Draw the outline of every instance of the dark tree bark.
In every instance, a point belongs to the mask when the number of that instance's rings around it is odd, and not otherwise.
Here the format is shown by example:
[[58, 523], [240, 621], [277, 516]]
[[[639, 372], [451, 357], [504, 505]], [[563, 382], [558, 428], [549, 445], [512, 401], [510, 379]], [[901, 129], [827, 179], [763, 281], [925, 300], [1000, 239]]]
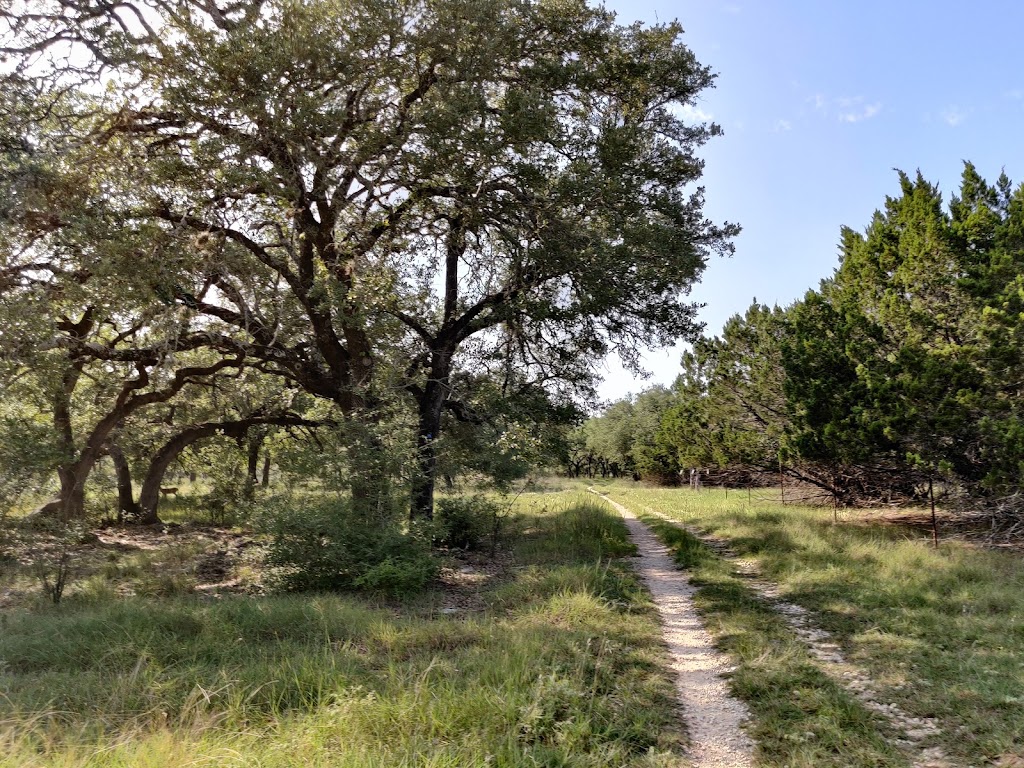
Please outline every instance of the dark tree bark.
[[261, 431], [257, 431], [249, 429], [246, 441], [246, 453], [247, 459], [246, 482], [245, 490], [246, 498], [251, 499], [254, 495], [255, 489], [259, 483], [259, 479], [258, 475], [260, 451], [263, 443], [264, 435]]
[[413, 480], [411, 498], [410, 518], [432, 519], [434, 510], [434, 495], [437, 470], [437, 442], [441, 429], [442, 412], [445, 398], [444, 380], [432, 376], [422, 391], [422, 396], [418, 399], [417, 470]]
[[141, 510], [134, 498], [133, 484], [129, 465], [121, 449], [115, 442], [108, 446], [107, 452], [114, 464], [117, 483], [118, 497], [118, 507], [117, 518], [119, 523], [124, 521], [124, 517], [134, 518], [140, 516]]
[[269, 486], [271, 465], [271, 455], [269, 449], [264, 452], [264, 455], [261, 477], [261, 487], [266, 488]]

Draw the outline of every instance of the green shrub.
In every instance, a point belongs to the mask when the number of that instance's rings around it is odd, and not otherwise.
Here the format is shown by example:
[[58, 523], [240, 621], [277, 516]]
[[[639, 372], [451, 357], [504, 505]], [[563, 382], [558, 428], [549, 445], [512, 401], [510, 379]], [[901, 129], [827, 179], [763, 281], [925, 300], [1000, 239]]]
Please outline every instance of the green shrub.
[[469, 550], [482, 548], [485, 544], [494, 548], [503, 517], [499, 505], [481, 496], [443, 498], [438, 501], [435, 517], [436, 522], [434, 540], [435, 545]]
[[249, 503], [247, 496], [251, 493], [252, 486], [248, 477], [239, 472], [214, 474], [211, 478], [211, 488], [203, 497], [204, 505], [208, 513], [210, 522], [215, 525], [230, 525], [245, 517], [243, 513]]
[[423, 589], [437, 573], [438, 565], [431, 555], [428, 543], [417, 537], [402, 532], [397, 514], [372, 518], [355, 514], [348, 500], [320, 500], [299, 509], [287, 504], [268, 505], [256, 520], [257, 528], [269, 537], [265, 563], [274, 570], [276, 586], [287, 591], [365, 591], [392, 596], [407, 596]]
[[414, 594], [422, 590], [427, 583], [437, 575], [438, 568], [436, 561], [426, 552], [421, 549], [417, 551], [412, 551], [400, 558], [389, 556], [382, 561], [371, 566], [355, 579], [354, 584], [357, 588], [376, 593], [381, 593], [399, 596]]

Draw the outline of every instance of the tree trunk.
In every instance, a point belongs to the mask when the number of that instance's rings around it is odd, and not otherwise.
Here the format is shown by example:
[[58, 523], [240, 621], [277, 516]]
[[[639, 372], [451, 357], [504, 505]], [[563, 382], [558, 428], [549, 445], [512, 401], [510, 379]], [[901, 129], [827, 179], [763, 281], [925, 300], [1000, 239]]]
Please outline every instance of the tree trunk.
[[119, 523], [124, 521], [125, 516], [132, 517], [138, 517], [142, 513], [134, 498], [132, 479], [129, 465], [120, 447], [112, 443], [108, 448], [108, 453], [114, 465], [117, 482], [118, 496], [118, 505], [117, 518]]
[[[61, 487], [59, 497], [37, 509], [39, 515], [58, 515], [65, 519], [82, 518], [85, 512], [84, 501], [85, 484], [94, 466], [105, 452], [110, 436], [133, 413], [149, 405], [167, 401], [176, 395], [190, 380], [190, 375], [211, 374], [236, 363], [230, 360], [221, 360], [204, 368], [191, 368], [178, 371], [169, 385], [163, 389], [140, 394], [141, 390], [150, 384], [149, 370], [141, 364], [136, 365], [137, 377], [123, 382], [119, 393], [109, 412], [96, 423], [82, 445], [73, 462], [58, 468]], [[54, 404], [54, 422], [68, 456], [76, 456], [71, 428], [70, 409], [70, 396], [80, 373], [73, 369], [65, 378], [63, 387]]]
[[431, 342], [431, 352], [427, 380], [417, 397], [418, 413], [417, 464], [411, 490], [410, 519], [433, 519], [434, 495], [437, 467], [437, 441], [440, 436], [442, 424], [442, 412], [448, 392], [452, 358], [460, 342], [465, 339], [465, 327], [460, 328], [457, 320], [459, 304], [459, 262], [467, 247], [465, 224], [461, 213], [448, 218], [449, 230], [445, 240], [444, 299], [441, 327]]
[[250, 500], [254, 495], [255, 489], [259, 483], [258, 475], [260, 450], [263, 442], [263, 436], [262, 431], [256, 431], [250, 430], [246, 442], [247, 464], [245, 493], [245, 497]]
[[142, 524], [157, 524], [161, 522], [158, 513], [161, 486], [167, 469], [184, 448], [204, 437], [216, 434], [215, 428], [205, 429], [201, 427], [187, 429], [175, 436], [161, 447], [152, 458], [143, 482], [139, 498], [140, 520]]
[[140, 520], [141, 524], [159, 524], [158, 506], [165, 474], [171, 464], [186, 447], [202, 439], [220, 434], [225, 436], [236, 437], [244, 434], [250, 423], [246, 421], [238, 422], [209, 422], [187, 428], [173, 437], [154, 454], [143, 482], [139, 498]]
[[84, 485], [92, 466], [84, 468], [77, 463], [58, 468], [58, 473], [60, 488], [56, 497], [44, 503], [34, 511], [36, 515], [47, 518], [56, 518], [65, 521], [84, 518], [85, 508], [85, 500]]
[[264, 454], [261, 477], [261, 488], [269, 488], [271, 464], [271, 456], [269, 448]]
[[[375, 431], [376, 427], [363, 412], [349, 417], [350, 421], [355, 421], [354, 434], [346, 446], [349, 457], [350, 485], [354, 513], [364, 519], [377, 519], [390, 514], [391, 488], [386, 450]], [[368, 419], [359, 423], [363, 418]]]
[[71, 398], [81, 374], [81, 365], [71, 365], [63, 374], [60, 387], [54, 392], [52, 405], [54, 429], [57, 435], [61, 448], [68, 461], [57, 468], [60, 487], [56, 497], [44, 503], [34, 511], [36, 515], [49, 518], [73, 519], [84, 515], [84, 483], [88, 470], [83, 477], [78, 462], [71, 459], [77, 454], [73, 432], [71, 412]]
[[929, 477], [928, 493], [930, 502], [931, 517], [932, 527], [933, 545], [935, 549], [939, 549], [939, 530], [936, 512], [933, 485], [933, 478]]
[[104, 452], [100, 447], [101, 442], [106, 439], [114, 425], [106, 423], [110, 419], [105, 419], [94, 430], [77, 460], [70, 464], [57, 468], [60, 486], [57, 497], [42, 505], [34, 512], [43, 517], [56, 517], [62, 520], [82, 519], [85, 515], [85, 486], [91, 471]]
[[434, 510], [434, 496], [437, 467], [436, 443], [441, 429], [441, 417], [444, 400], [444, 390], [441, 377], [433, 375], [423, 389], [422, 396], [418, 398], [419, 415], [417, 441], [417, 465], [411, 488], [410, 519], [432, 519]]

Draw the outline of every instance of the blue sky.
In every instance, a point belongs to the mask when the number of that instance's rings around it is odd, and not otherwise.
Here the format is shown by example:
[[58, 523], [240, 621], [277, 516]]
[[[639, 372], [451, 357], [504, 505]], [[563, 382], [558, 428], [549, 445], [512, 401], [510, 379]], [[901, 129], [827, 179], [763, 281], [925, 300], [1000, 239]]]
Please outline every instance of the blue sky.
[[[951, 3], [944, 0], [861, 0], [607, 0], [621, 23], [679, 20], [685, 29], [683, 40], [719, 78], [690, 111], [720, 124], [726, 133], [704, 147], [706, 212], [713, 220], [738, 222], [743, 228], [731, 260], [714, 258], [690, 298], [708, 305], [700, 312], [708, 334], [717, 334], [729, 316], [744, 311], [755, 297], [762, 303], [788, 305], [834, 271], [841, 225], [863, 230], [888, 196], [899, 192], [895, 169], [921, 172], [947, 195], [957, 190], [963, 161], [969, 159], [990, 182], [1004, 169], [1016, 185], [1024, 180], [1024, 2]], [[644, 354], [651, 379], [639, 381], [608, 360], [601, 396], [609, 401], [676, 378], [679, 349]]]

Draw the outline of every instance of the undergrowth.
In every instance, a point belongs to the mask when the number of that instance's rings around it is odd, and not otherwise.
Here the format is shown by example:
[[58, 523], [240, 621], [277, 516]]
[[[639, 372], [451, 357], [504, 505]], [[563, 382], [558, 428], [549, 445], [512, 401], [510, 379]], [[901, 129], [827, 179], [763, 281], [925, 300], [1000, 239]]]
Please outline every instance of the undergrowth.
[[195, 597], [98, 599], [16, 610], [0, 617], [0, 767], [31, 766], [265, 766], [677, 766], [681, 741], [658, 627], [647, 597], [620, 556], [631, 552], [622, 523], [596, 503], [564, 495], [525, 494], [519, 506], [522, 533], [511, 541], [511, 578], [484, 593], [491, 607], [483, 613], [424, 618], [414, 602], [406, 607], [335, 595], [199, 598]]

